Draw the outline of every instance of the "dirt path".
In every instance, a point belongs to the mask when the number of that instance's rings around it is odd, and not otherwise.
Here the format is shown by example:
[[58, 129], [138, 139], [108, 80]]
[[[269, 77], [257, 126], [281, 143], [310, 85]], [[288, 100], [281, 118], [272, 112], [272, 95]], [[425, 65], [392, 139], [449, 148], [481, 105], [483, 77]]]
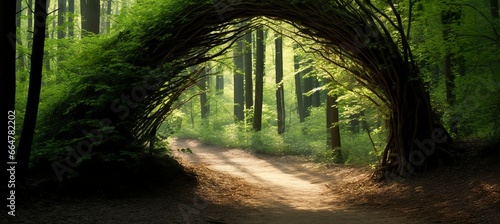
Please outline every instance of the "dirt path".
[[[225, 222], [230, 223], [357, 223], [423, 223], [395, 214], [388, 214], [382, 211], [370, 210], [358, 208], [351, 208], [330, 203], [331, 196], [325, 194], [332, 182], [332, 177], [319, 171], [315, 164], [291, 158], [255, 155], [240, 149], [229, 149], [213, 146], [203, 145], [194, 140], [172, 139], [171, 145], [180, 161], [191, 166], [202, 165], [214, 170], [239, 178], [260, 190], [259, 193], [248, 193], [254, 195], [250, 199], [239, 201], [246, 207], [247, 211], [233, 213], [229, 211], [225, 213], [221, 211], [210, 211], [213, 216], [224, 217]], [[193, 153], [183, 153], [174, 149], [189, 148]]]

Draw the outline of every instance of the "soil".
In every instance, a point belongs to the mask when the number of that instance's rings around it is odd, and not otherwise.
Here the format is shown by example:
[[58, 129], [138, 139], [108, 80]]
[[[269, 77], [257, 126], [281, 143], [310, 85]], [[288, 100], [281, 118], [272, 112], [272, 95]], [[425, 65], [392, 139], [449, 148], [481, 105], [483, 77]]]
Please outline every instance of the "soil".
[[[373, 171], [367, 167], [362, 167], [316, 163], [302, 157], [288, 156], [273, 156], [252, 153], [241, 149], [225, 148], [201, 144], [198, 140], [174, 139], [171, 144], [177, 158], [195, 178], [180, 176], [169, 183], [160, 185], [147, 191], [136, 192], [126, 197], [80, 197], [45, 194], [19, 199], [15, 218], [7, 217], [3, 211], [0, 217], [0, 223], [229, 223], [411, 223], [500, 223], [500, 161], [498, 153], [481, 154], [476, 150], [470, 150], [474, 155], [463, 155], [459, 166], [423, 173], [407, 179], [378, 183], [371, 180], [370, 176]], [[188, 148], [192, 153], [181, 151]], [[469, 145], [471, 149], [477, 146]]]

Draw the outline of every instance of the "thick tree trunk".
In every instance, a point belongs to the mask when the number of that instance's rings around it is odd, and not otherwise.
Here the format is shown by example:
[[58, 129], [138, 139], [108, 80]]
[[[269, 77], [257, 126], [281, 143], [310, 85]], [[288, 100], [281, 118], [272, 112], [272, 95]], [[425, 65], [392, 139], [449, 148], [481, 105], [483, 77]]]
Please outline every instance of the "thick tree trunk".
[[[99, 34], [100, 30], [99, 28], [100, 26], [100, 0], [81, 0], [81, 26], [83, 30], [96, 34]], [[82, 34], [83, 37], [86, 34]]]
[[31, 68], [29, 84], [29, 89], [25, 116], [22, 130], [20, 138], [18, 153], [16, 159], [19, 164], [19, 180], [24, 182], [29, 166], [29, 160], [31, 152], [38, 110], [40, 95], [42, 77], [43, 59], [44, 53], [45, 35], [47, 12], [47, 0], [37, 0], [35, 6], [35, 24], [33, 44], [31, 59]]
[[16, 189], [9, 189], [7, 181], [10, 180], [10, 174], [8, 170], [12, 164], [8, 164], [3, 161], [13, 162], [12, 157], [14, 156], [15, 148], [15, 135], [14, 124], [15, 120], [13, 116], [9, 117], [10, 114], [15, 116], [16, 71], [16, 65], [15, 61], [16, 55], [16, 50], [15, 46], [16, 42], [16, 3], [13, 1], [0, 1], [0, 45], [2, 60], [0, 60], [0, 79], [1, 91], [0, 99], [2, 99], [2, 122], [1, 126], [4, 140], [3, 144], [8, 143], [3, 147], [4, 152], [2, 156], [3, 168], [1, 177], [3, 183], [1, 189], [2, 202], [4, 206], [11, 204], [6, 201], [10, 196], [9, 192]]
[[277, 114], [278, 130], [278, 134], [283, 134], [285, 131], [285, 107], [284, 98], [283, 75], [283, 49], [282, 36], [278, 33], [275, 40], [276, 74], [276, 81], [277, 87], [276, 94]]
[[262, 115], [263, 93], [263, 87], [264, 67], [265, 63], [264, 44], [264, 31], [261, 29], [256, 29], [256, 64], [255, 71], [256, 75], [255, 80], [255, 95], [254, 116], [253, 127], [254, 131], [261, 131], [262, 125]]
[[337, 105], [337, 96], [331, 96], [327, 94], [326, 113], [327, 123], [326, 121], [327, 135], [327, 144], [331, 151], [331, 155], [335, 158], [335, 162], [340, 163], [343, 161], [341, 150], [340, 132], [339, 123], [339, 113]]
[[234, 67], [233, 76], [234, 84], [233, 82], [234, 92], [234, 116], [237, 121], [243, 121], [245, 117], [244, 116], [244, 67], [243, 54], [244, 44], [242, 40], [238, 40], [236, 47], [233, 52]]

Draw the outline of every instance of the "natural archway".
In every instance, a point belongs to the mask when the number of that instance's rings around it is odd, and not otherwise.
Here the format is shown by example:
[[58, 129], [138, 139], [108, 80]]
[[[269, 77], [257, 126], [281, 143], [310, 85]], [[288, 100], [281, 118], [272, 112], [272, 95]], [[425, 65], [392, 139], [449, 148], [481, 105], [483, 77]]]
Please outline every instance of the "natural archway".
[[[248, 19], [263, 16], [289, 23], [297, 29], [297, 34], [315, 41], [321, 45], [321, 49], [311, 49], [329, 61], [348, 70], [361, 84], [372, 91], [391, 110], [387, 123], [389, 132], [379, 175], [384, 178], [393, 173], [404, 176], [415, 171], [439, 164], [451, 154], [450, 138], [440, 124], [433, 119], [429, 97], [419, 76], [419, 72], [413, 61], [399, 16], [393, 7], [394, 15], [387, 16], [368, 1], [328, 0], [277, 0], [273, 1], [253, 0], [230, 0], [212, 1], [204, 0], [154, 1], [140, 1], [138, 4], [155, 4], [148, 7], [130, 9], [128, 16], [136, 17], [137, 21], [120, 27], [120, 31], [108, 38], [102, 46], [104, 54], [87, 62], [86, 74], [79, 82], [85, 86], [71, 93], [51, 114], [65, 114], [64, 118], [48, 119], [45, 128], [55, 123], [65, 127], [62, 131], [43, 137], [55, 141], [62, 139], [81, 139], [82, 130], [97, 130], [91, 136], [100, 135], [100, 139], [92, 143], [94, 151], [117, 153], [132, 145], [136, 151], [141, 151], [161, 123], [171, 110], [180, 94], [194, 82], [200, 71], [189, 74], [180, 73], [186, 68], [206, 62], [224, 53], [233, 41], [259, 24], [251, 23], [242, 27], [234, 25]], [[210, 55], [210, 50], [217, 46], [225, 46], [222, 50]], [[84, 98], [95, 97], [93, 101], [80, 101]], [[393, 38], [394, 32], [398, 34], [398, 43]], [[69, 143], [75, 145], [82, 141], [74, 140]], [[141, 44], [130, 45], [130, 42]]]

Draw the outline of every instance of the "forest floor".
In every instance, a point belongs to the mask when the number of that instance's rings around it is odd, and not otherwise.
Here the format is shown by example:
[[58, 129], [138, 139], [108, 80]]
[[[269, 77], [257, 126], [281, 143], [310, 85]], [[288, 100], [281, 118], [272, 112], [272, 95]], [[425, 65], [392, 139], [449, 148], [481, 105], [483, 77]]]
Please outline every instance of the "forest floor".
[[[80, 197], [45, 194], [20, 200], [15, 219], [3, 219], [5, 212], [0, 217], [0, 223], [228, 223], [340, 223], [500, 223], [500, 158], [496, 149], [487, 151], [469, 150], [458, 166], [420, 174], [404, 180], [378, 183], [372, 181], [370, 177], [372, 170], [366, 167], [339, 165], [330, 165], [312, 162], [302, 157], [288, 156], [274, 156], [251, 153], [245, 150], [204, 145], [195, 140], [175, 139], [170, 143], [177, 158], [195, 178], [177, 178], [173, 181], [158, 188], [125, 197]], [[189, 148], [193, 153], [180, 152], [175, 149]], [[477, 146], [467, 145], [472, 149]]]

